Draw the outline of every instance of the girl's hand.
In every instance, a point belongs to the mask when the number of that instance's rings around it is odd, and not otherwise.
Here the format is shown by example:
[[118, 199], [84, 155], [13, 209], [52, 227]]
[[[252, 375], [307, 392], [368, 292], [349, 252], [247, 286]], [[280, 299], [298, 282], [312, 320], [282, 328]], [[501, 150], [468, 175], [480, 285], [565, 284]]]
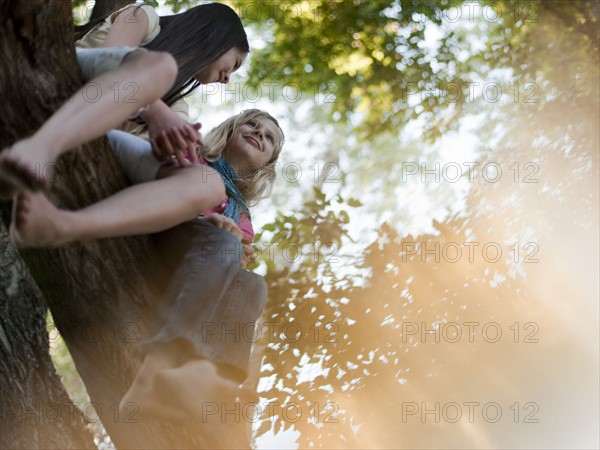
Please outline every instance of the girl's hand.
[[154, 156], [161, 161], [168, 161], [172, 159], [176, 159], [181, 167], [187, 166], [191, 163], [187, 160], [186, 155], [190, 159], [192, 163], [197, 163], [198, 159], [195, 147], [204, 145], [200, 131], [201, 123], [191, 124], [174, 113], [162, 101], [158, 100], [151, 105], [147, 110], [139, 115], [147, 122], [149, 138]]
[[243, 233], [237, 225], [232, 219], [217, 213], [213, 213], [203, 218], [211, 223], [216, 226], [230, 232], [238, 239], [242, 242], [243, 240]]
[[221, 214], [215, 214], [217, 213], [209, 215], [203, 218], [214, 225], [233, 234], [237, 238], [238, 238], [244, 247], [244, 253], [240, 262], [240, 268], [245, 269], [253, 258], [256, 252], [252, 246], [252, 242], [245, 239], [244, 234], [233, 220]]
[[156, 158], [162, 161], [167, 161], [176, 159], [180, 166], [184, 167], [198, 162], [197, 146], [204, 146], [199, 131], [201, 124], [199, 123], [192, 125], [186, 124], [181, 128], [172, 127], [170, 130], [163, 130], [157, 138], [150, 138], [153, 153]]
[[216, 226], [232, 233], [235, 237], [239, 239], [243, 246], [244, 253], [240, 262], [240, 267], [244, 270], [252, 260], [255, 254], [255, 251], [251, 244], [251, 242], [244, 238], [243, 233], [233, 220], [220, 214], [214, 213], [202, 218], [212, 223]]
[[246, 241], [241, 241], [244, 243], [244, 249], [244, 254], [241, 261], [240, 266], [244, 270], [248, 265], [254, 258], [255, 254], [255, 250], [252, 246], [251, 243], [245, 243], [244, 242]]

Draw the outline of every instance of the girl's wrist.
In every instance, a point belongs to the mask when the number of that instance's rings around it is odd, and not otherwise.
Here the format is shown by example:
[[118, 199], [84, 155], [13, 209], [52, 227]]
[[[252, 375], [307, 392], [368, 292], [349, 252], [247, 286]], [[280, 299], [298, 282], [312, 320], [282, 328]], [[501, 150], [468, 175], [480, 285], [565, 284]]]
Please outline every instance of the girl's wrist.
[[158, 116], [163, 115], [165, 111], [170, 111], [169, 107], [161, 100], [158, 100], [147, 106], [141, 111], [138, 113], [138, 117], [143, 121], [147, 123], [153, 120]]

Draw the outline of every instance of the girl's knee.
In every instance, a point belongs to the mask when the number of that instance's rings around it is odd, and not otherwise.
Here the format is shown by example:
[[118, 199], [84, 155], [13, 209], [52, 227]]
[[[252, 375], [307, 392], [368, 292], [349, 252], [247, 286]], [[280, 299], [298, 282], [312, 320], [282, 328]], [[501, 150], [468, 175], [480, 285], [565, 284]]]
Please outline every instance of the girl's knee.
[[192, 167], [194, 171], [194, 175], [198, 183], [202, 185], [202, 190], [205, 196], [205, 201], [213, 207], [220, 205], [227, 197], [224, 183], [220, 174], [213, 169], [209, 167], [201, 165], [197, 165]]
[[178, 70], [177, 62], [173, 56], [166, 52], [149, 51], [140, 49], [134, 51], [127, 57], [127, 61], [136, 65], [138, 69], [152, 75], [155, 82], [159, 83], [162, 81], [170, 87], [174, 82], [177, 76]]
[[150, 59], [149, 63], [154, 73], [161, 74], [165, 82], [169, 84], [169, 88], [174, 82], [178, 73], [178, 67], [175, 58], [170, 54], [166, 52], [148, 52], [151, 59]]
[[267, 285], [263, 277], [254, 273], [246, 271], [243, 271], [238, 275], [242, 277], [242, 282], [244, 286], [244, 291], [246, 294], [246, 298], [248, 302], [252, 303], [252, 307], [256, 312], [255, 320], [259, 316], [265, 305], [268, 291]]
[[265, 280], [262, 276], [252, 273], [251, 274], [253, 277], [253, 287], [258, 310], [260, 316], [260, 313], [264, 308], [266, 301], [268, 292], [268, 288]]

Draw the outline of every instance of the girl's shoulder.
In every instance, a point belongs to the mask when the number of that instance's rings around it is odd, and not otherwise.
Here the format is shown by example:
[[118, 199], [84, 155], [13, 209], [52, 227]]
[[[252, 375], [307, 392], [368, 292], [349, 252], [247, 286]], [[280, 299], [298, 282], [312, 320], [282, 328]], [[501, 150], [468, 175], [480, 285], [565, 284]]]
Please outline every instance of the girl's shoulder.
[[149, 19], [149, 29], [159, 26], [159, 17], [155, 10], [152, 6], [144, 4], [140, 5], [133, 3], [131, 3], [109, 15], [105, 21], [111, 25], [122, 19], [126, 22], [132, 22], [136, 21], [135, 14], [139, 14], [139, 11], [143, 11]]
[[139, 14], [141, 11], [146, 14], [148, 21], [148, 29], [140, 45], [145, 45], [152, 41], [160, 33], [160, 19], [154, 8], [149, 5], [138, 5], [132, 3], [110, 14], [101, 22], [93, 28], [82, 38], [76, 42], [76, 46], [86, 48], [93, 48], [102, 47], [109, 31], [113, 24], [118, 21], [133, 22], [137, 20], [134, 14]]

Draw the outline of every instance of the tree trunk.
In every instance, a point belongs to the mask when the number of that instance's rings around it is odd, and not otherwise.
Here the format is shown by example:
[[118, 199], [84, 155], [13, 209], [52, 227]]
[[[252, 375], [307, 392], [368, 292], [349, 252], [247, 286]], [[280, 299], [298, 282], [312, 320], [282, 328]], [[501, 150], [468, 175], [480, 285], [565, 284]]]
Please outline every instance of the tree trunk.
[[45, 326], [46, 310], [41, 294], [29, 276], [28, 271], [11, 242], [6, 237], [5, 229], [0, 223], [1, 254], [0, 266], [0, 448], [95, 448], [91, 436], [86, 430], [82, 414], [71, 402], [53, 366], [48, 353], [49, 344]]
[[[56, 325], [63, 337], [100, 418], [114, 443], [120, 448], [206, 447], [205, 439], [163, 423], [142, 421], [137, 415], [134, 404], [125, 416], [118, 414], [117, 404], [131, 383], [140, 363], [137, 350], [146, 333], [155, 301], [159, 298], [158, 268], [151, 245], [146, 237], [73, 244], [49, 249], [30, 249], [20, 252], [52, 313]], [[0, 0], [0, 56], [3, 62], [0, 69], [0, 149], [33, 132], [81, 85], [72, 38], [72, 19], [71, 2], [63, 0]], [[9, 253], [2, 250], [2, 267], [12, 267], [12, 273], [0, 277], [2, 315], [0, 321], [2, 368], [1, 372], [2, 402], [7, 398], [16, 405], [46, 404], [67, 399], [51, 368], [44, 325], [44, 307], [27, 276], [25, 268], [14, 264]], [[61, 208], [78, 209], [126, 187], [126, 181], [104, 138], [62, 156], [55, 168], [50, 196]], [[22, 426], [11, 428], [8, 436], [3, 430], [2, 439], [8, 446], [34, 448], [47, 447], [53, 443], [62, 448], [89, 446], [89, 438], [81, 437], [82, 424], [78, 413], [77, 420], [52, 423], [48, 420], [31, 424], [18, 421]], [[8, 220], [9, 205], [1, 204], [4, 225]], [[35, 381], [32, 370], [43, 383], [32, 389], [27, 388]], [[2, 414], [2, 425], [11, 425], [17, 420], [9, 416], [6, 422]], [[4, 249], [8, 246], [4, 235], [1, 242]], [[11, 396], [3, 393], [12, 385]], [[45, 435], [55, 436], [46, 441]], [[49, 168], [37, 167], [43, 172]]]

